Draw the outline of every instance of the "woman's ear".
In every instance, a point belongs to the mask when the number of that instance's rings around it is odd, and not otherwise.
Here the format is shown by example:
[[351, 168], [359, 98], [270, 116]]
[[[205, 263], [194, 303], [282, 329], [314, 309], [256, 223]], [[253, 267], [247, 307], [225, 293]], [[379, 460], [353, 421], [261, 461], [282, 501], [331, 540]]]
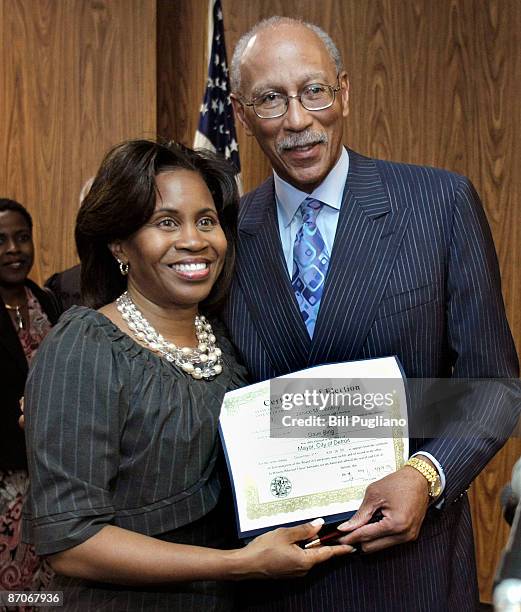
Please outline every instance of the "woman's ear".
[[116, 242], [109, 243], [108, 247], [112, 254], [118, 262], [118, 263], [122, 263], [126, 264], [128, 263], [128, 259], [124, 251], [124, 249], [120, 241], [114, 241]]
[[116, 241], [108, 245], [109, 249], [119, 265], [119, 269], [122, 276], [127, 276], [129, 271], [129, 265], [128, 258], [120, 241]]

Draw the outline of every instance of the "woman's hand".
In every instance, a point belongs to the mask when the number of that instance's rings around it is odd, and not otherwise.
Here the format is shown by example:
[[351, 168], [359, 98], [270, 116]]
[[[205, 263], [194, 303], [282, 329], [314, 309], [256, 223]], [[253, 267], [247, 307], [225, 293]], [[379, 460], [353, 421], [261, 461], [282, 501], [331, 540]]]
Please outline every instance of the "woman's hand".
[[354, 548], [348, 545], [323, 546], [304, 550], [297, 544], [314, 538], [324, 523], [323, 519], [315, 519], [314, 521], [290, 528], [279, 528], [257, 537], [243, 549], [237, 551], [237, 579], [256, 578], [284, 578], [304, 576], [315, 565], [323, 562], [333, 557], [354, 552]]
[[109, 524], [79, 545], [49, 556], [48, 560], [57, 573], [90, 580], [129, 585], [163, 584], [195, 580], [233, 580], [295, 577], [304, 575], [315, 565], [336, 556], [354, 552], [354, 548], [349, 545], [325, 546], [304, 550], [297, 543], [314, 538], [323, 524], [322, 518], [315, 521], [291, 528], [280, 528], [259, 536], [244, 548], [229, 550], [214, 549], [168, 542], [126, 530]]

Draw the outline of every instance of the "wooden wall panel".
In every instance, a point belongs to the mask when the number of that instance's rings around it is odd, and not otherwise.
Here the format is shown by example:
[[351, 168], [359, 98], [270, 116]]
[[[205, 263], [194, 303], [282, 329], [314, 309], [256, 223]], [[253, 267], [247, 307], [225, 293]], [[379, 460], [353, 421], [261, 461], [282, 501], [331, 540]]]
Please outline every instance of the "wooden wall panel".
[[[350, 113], [345, 122], [345, 143], [362, 153], [388, 159], [443, 167], [469, 176], [482, 196], [499, 255], [507, 311], [517, 345], [521, 348], [521, 278], [517, 268], [521, 257], [521, 172], [521, 117], [518, 107], [521, 85], [521, 3], [517, 0], [362, 0], [258, 0], [252, 3], [241, 0], [222, 0], [229, 60], [238, 37], [260, 19], [276, 14], [301, 17], [318, 24], [332, 35], [342, 52], [350, 78]], [[500, 549], [506, 541], [507, 529], [500, 516], [498, 496], [502, 486], [509, 478], [512, 465], [521, 453], [519, 436], [511, 441], [473, 485], [471, 499], [476, 530], [479, 577], [483, 600], [490, 600], [492, 580]], [[202, 0], [177, 0], [170, 9], [177, 14], [174, 31], [183, 41], [172, 67], [172, 75], [190, 69], [199, 73], [206, 42], [201, 24], [206, 18], [206, 3]], [[202, 95], [201, 83], [188, 78], [184, 83], [187, 104], [169, 108], [169, 118], [160, 117], [159, 126], [167, 125], [169, 135], [191, 145]], [[246, 190], [258, 185], [269, 173], [270, 167], [257, 144], [238, 127], [243, 180]]]
[[112, 145], [134, 136], [153, 136], [156, 131], [156, 3], [145, 0], [0, 0], [0, 61], [2, 65], [0, 88], [0, 194], [23, 202], [33, 215], [35, 228], [36, 258], [32, 277], [40, 283], [53, 272], [73, 264], [76, 260], [72, 231], [81, 187], [84, 181], [95, 172], [104, 153]]
[[[192, 147], [195, 132], [198, 124], [198, 111], [202, 102], [207, 75], [207, 65], [205, 56], [207, 23], [207, 0], [193, 0], [189, 2], [177, 0], [157, 0], [158, 39], [157, 44], [157, 97], [158, 135], [163, 138], [174, 139]], [[185, 112], [190, 108], [194, 112]]]

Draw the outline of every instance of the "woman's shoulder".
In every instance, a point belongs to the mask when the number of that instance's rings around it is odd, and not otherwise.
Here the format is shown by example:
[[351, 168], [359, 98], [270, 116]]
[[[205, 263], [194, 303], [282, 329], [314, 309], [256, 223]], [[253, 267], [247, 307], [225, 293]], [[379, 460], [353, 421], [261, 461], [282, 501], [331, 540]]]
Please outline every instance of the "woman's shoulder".
[[108, 333], [114, 325], [110, 320], [98, 311], [84, 306], [79, 306], [75, 305], [62, 314], [58, 322], [53, 331], [55, 334], [62, 330], [68, 330], [77, 331], [81, 329], [87, 332], [93, 333], [97, 330], [101, 330]]
[[84, 306], [73, 306], [63, 314], [44, 340], [46, 346], [60, 344], [77, 344], [81, 338], [81, 346], [86, 347], [92, 344], [98, 344], [107, 342], [113, 344], [116, 349], [119, 345], [123, 345], [130, 340], [113, 322], [100, 312]]
[[97, 350], [102, 344], [118, 361], [122, 359], [126, 362], [131, 361], [134, 367], [143, 368], [162, 369], [171, 370], [171, 365], [153, 352], [135, 341], [127, 332], [123, 330], [106, 315], [110, 311], [105, 308], [101, 311], [82, 306], [76, 305], [67, 310], [60, 318], [58, 323], [51, 331], [44, 341], [55, 342], [65, 343], [76, 342], [81, 338], [81, 345], [84, 351], [88, 351], [91, 347]]

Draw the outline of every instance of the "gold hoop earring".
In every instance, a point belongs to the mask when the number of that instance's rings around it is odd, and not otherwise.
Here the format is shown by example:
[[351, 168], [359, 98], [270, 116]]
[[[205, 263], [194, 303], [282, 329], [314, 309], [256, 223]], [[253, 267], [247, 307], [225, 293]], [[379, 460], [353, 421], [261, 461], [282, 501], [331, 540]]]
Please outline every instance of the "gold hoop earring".
[[119, 266], [120, 272], [122, 276], [126, 276], [128, 274], [129, 268], [129, 264], [124, 262], [117, 258], [117, 259]]

